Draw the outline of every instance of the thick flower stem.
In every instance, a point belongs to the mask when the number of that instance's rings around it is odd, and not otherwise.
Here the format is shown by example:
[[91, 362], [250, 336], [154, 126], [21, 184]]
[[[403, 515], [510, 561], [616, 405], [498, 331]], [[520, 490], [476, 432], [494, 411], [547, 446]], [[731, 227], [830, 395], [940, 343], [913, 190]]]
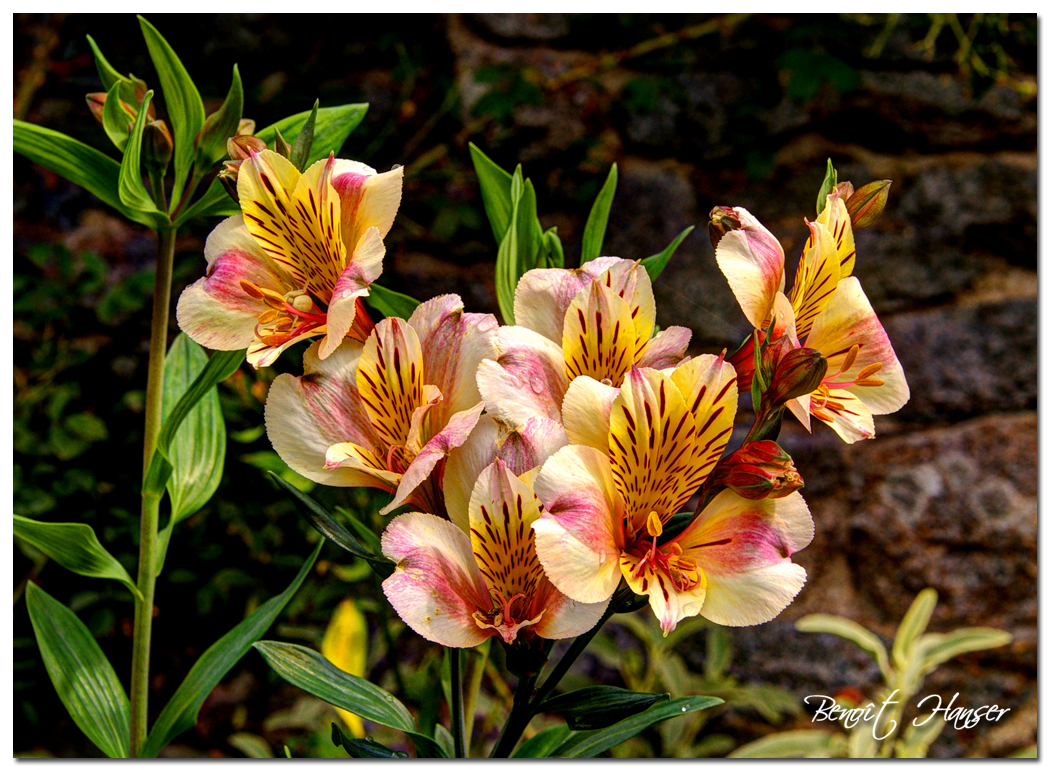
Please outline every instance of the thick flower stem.
[[462, 650], [458, 648], [447, 648], [450, 662], [451, 688], [452, 734], [453, 738], [455, 758], [466, 758], [465, 743], [465, 733], [462, 679]]
[[538, 674], [519, 679], [515, 690], [512, 708], [490, 756], [494, 758], [508, 758], [515, 747], [533, 715], [530, 706], [530, 699]]
[[610, 602], [602, 617], [589, 631], [575, 639], [570, 647], [560, 659], [554, 670], [547, 676], [531, 704], [531, 712], [537, 714], [537, 710], [558, 685], [575, 661], [614, 613], [613, 602]]
[[[140, 553], [137, 586], [143, 598], [135, 604], [130, 703], [130, 757], [138, 757], [146, 740], [147, 726], [149, 659], [156, 569], [156, 556], [160, 495], [143, 494], [140, 536]], [[161, 427], [164, 362], [166, 353], [172, 267], [175, 247], [176, 229], [163, 227], [159, 232], [153, 312], [146, 392], [143, 464], [143, 478], [147, 474]]]

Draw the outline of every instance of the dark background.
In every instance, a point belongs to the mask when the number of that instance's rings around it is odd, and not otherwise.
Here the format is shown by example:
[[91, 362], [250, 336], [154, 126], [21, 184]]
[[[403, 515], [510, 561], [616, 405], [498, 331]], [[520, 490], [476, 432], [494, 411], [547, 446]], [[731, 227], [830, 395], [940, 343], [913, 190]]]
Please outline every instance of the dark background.
[[[857, 187], [876, 178], [894, 180], [885, 216], [857, 237], [857, 274], [889, 333], [912, 387], [910, 404], [878, 422], [878, 439], [847, 446], [820, 425], [811, 437], [793, 423], [781, 435], [804, 477], [817, 538], [798, 558], [811, 576], [799, 599], [773, 623], [730, 631], [738, 680], [783, 686], [798, 696], [857, 688], [870, 698], [876, 692], [877, 668], [843, 641], [794, 632], [791, 621], [808, 612], [833, 612], [863, 622], [888, 639], [912, 598], [927, 585], [941, 593], [931, 630], [991, 624], [1015, 635], [1011, 646], [947, 663], [922, 690], [1013, 709], [1004, 723], [943, 734], [932, 755], [1001, 755], [1034, 740], [1036, 663], [1036, 24], [1034, 16], [962, 15], [707, 16], [479, 14], [434, 17], [213, 15], [150, 16], [195, 78], [209, 113], [224, 99], [234, 61], [245, 84], [245, 114], [262, 126], [312, 105], [369, 102], [368, 116], [338, 154], [384, 169], [405, 164], [404, 203], [388, 239], [383, 283], [422, 299], [457, 291], [470, 310], [495, 312], [494, 250], [465, 143], [471, 140], [507, 169], [520, 162], [536, 186], [541, 222], [558, 226], [570, 266], [575, 265], [588, 207], [614, 160], [621, 174], [603, 251], [632, 259], [658, 252], [683, 228], [697, 225], [656, 285], [659, 323], [691, 326], [694, 353], [734, 349], [748, 328], [714, 261], [704, 224], [712, 205], [745, 205], [783, 241], [792, 273], [828, 157]], [[44, 520], [87, 521], [134, 575], [141, 432], [155, 237], [78, 189], [18, 156], [14, 157], [14, 510]], [[204, 648], [258, 604], [287, 586], [314, 538], [259, 469], [279, 466], [260, 428], [266, 389], [276, 372], [243, 370], [220, 389], [230, 437], [225, 478], [213, 501], [177, 530], [157, 591], [152, 700], [154, 715]], [[83, 96], [101, 88], [84, 34], [91, 34], [114, 67], [158, 85], [134, 16], [14, 16], [15, 116], [69, 134], [114, 155]], [[293, 744], [297, 755], [323, 753], [323, 721], [251, 651], [205, 704], [200, 724], [171, 751], [191, 756], [241, 756], [226, 740], [239, 730], [265, 735], [275, 749]], [[97, 756], [65, 715], [44, 672], [22, 600], [15, 603], [15, 751], [48, 750], [58, 756]], [[381, 606], [369, 576], [330, 550], [269, 636], [315, 645], [336, 603], [350, 593], [369, 617], [372, 681], [388, 679], [388, 657], [373, 625]], [[123, 679], [129, 668], [132, 603], [120, 585], [75, 577], [14, 547], [15, 591], [33, 578], [87, 621]], [[199, 222], [179, 234], [174, 293], [203, 274], [202, 242], [215, 222]], [[777, 728], [731, 713], [713, 726], [741, 743], [776, 729], [807, 727], [805, 715]], [[397, 642], [397, 656], [419, 672], [432, 669], [431, 651], [409, 630]], [[378, 508], [368, 496], [317, 487], [313, 493], [329, 505]], [[300, 350], [282, 357], [275, 370], [296, 371]], [[681, 647], [692, 666], [702, 666], [703, 646]]]

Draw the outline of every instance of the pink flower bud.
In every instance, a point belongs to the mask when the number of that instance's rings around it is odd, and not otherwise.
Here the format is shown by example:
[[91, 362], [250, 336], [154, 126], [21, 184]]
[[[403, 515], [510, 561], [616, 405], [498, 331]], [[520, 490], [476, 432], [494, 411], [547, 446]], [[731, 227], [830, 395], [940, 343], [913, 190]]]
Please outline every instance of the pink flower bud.
[[[772, 407], [779, 406], [791, 399], [806, 395], [817, 390], [827, 372], [827, 360], [819, 350], [801, 347], [784, 352], [779, 356], [772, 371], [771, 384], [767, 396]], [[782, 337], [770, 344], [769, 350], [776, 349], [770, 357], [774, 357], [782, 351], [778, 344], [786, 338]]]
[[881, 180], [866, 184], [846, 199], [846, 206], [852, 221], [853, 230], [870, 226], [880, 217], [887, 203], [891, 180]]
[[782, 498], [803, 487], [804, 483], [789, 455], [773, 441], [763, 440], [745, 444], [734, 452], [721, 460], [712, 475], [714, 484], [727, 487], [746, 499]]

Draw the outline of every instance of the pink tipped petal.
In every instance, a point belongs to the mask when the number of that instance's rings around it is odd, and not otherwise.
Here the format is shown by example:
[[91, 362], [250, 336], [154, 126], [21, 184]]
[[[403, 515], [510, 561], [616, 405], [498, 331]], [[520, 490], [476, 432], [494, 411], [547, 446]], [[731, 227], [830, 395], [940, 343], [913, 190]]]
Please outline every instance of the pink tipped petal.
[[610, 600], [587, 604], [570, 599], [554, 587], [545, 577], [542, 587], [537, 595], [536, 604], [545, 608], [541, 619], [536, 626], [537, 635], [547, 639], [567, 639], [582, 635], [594, 627], [606, 610]]
[[586, 262], [580, 269], [570, 270], [555, 268], [535, 269], [524, 273], [515, 290], [514, 315], [518, 325], [534, 331], [560, 346], [562, 341], [564, 315], [569, 305], [582, 288], [588, 286], [593, 279], [616, 263], [625, 261], [615, 257], [603, 257]]
[[496, 459], [497, 443], [501, 434], [501, 428], [492, 417], [486, 414], [478, 419], [475, 427], [465, 442], [449, 451], [444, 472], [443, 483], [444, 501], [449, 518], [465, 532], [469, 532], [469, 501], [476, 481], [482, 470]]
[[665, 369], [674, 367], [680, 364], [686, 353], [693, 332], [685, 327], [673, 326], [663, 330], [650, 340], [637, 360], [636, 365], [642, 368]]
[[534, 525], [537, 554], [549, 578], [557, 588], [574, 600], [586, 603], [600, 602], [609, 598], [619, 584], [618, 555], [623, 542], [621, 504], [617, 505], [617, 496], [612, 480], [611, 468], [607, 455], [589, 447], [570, 445], [561, 449], [547, 460], [535, 481], [534, 488], [546, 511]]
[[784, 285], [784, 253], [777, 239], [745, 209], [738, 207], [734, 209], [743, 228], [727, 232], [717, 245], [715, 257], [746, 317], [756, 329], [767, 325], [776, 291], [781, 291]]
[[646, 269], [638, 261], [620, 260], [611, 265], [608, 269], [598, 275], [597, 279], [618, 294], [629, 305], [636, 335], [636, 349], [639, 353], [652, 336], [655, 325], [656, 309], [651, 280]]
[[379, 511], [384, 515], [406, 502], [414, 491], [430, 476], [439, 461], [445, 457], [451, 449], [461, 446], [467, 439], [477, 422], [483, 409], [483, 403], [477, 403], [474, 407], [455, 414], [441, 431], [431, 438], [414, 459], [404, 473], [393, 500]]
[[831, 427], [848, 444], [861, 440], [875, 437], [875, 428], [872, 414], [869, 408], [849, 391], [831, 388], [825, 404], [819, 399], [809, 396], [812, 400], [810, 407], [811, 415]]
[[553, 454], [569, 443], [563, 426], [558, 422], [541, 417], [535, 417], [530, 419], [520, 428], [507, 431], [501, 440], [496, 452], [498, 457], [505, 462], [512, 473], [521, 477], [538, 468]]
[[381, 275], [385, 246], [377, 229], [373, 227], [367, 230], [349, 264], [336, 281], [326, 316], [326, 336], [320, 348], [320, 357], [325, 358], [339, 346], [350, 330], [356, 317], [356, 300], [368, 294], [370, 285]]
[[369, 227], [377, 227], [380, 237], [384, 238], [391, 228], [401, 200], [404, 170], [402, 166], [381, 174], [365, 164], [348, 160], [336, 160], [332, 176], [332, 184], [341, 199], [343, 233], [347, 240], [348, 251], [352, 253], [359, 238]]
[[492, 416], [512, 427], [519, 427], [535, 416], [561, 421], [561, 402], [568, 384], [563, 353], [560, 344], [555, 344], [537, 333], [521, 326], [499, 327], [493, 343], [494, 351], [490, 359], [480, 362], [476, 372], [476, 382], [488, 410]]
[[566, 435], [571, 443], [588, 446], [607, 454], [609, 450], [609, 430], [612, 405], [621, 390], [597, 381], [587, 375], [572, 379], [561, 406]]
[[707, 598], [700, 613], [704, 617], [723, 626], [747, 626], [761, 624], [773, 619], [792, 602], [806, 582], [806, 570], [798, 564], [789, 561], [785, 561], [751, 572], [722, 576], [716, 579], [712, 577], [708, 586]]
[[449, 521], [425, 513], [407, 513], [392, 520], [382, 535], [382, 552], [397, 563], [396, 571], [383, 582], [384, 593], [405, 623], [426, 639], [450, 647], [471, 647], [481, 643], [492, 634], [477, 626], [473, 613], [491, 609], [491, 600], [474, 558], [468, 536]]

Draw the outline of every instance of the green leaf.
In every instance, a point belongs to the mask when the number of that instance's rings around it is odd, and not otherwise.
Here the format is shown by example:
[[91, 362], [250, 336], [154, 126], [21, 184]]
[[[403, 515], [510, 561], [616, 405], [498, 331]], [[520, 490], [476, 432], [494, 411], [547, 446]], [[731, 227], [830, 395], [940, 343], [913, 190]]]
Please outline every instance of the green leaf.
[[558, 268], [564, 268], [564, 253], [562, 244], [557, 232], [557, 227], [552, 227], [543, 233], [543, 244], [547, 257], [549, 267]]
[[267, 630], [297, 591], [312, 568], [324, 544], [323, 539], [317, 545], [287, 589], [279, 595], [271, 598], [205, 651], [194, 665], [174, 695], [161, 712], [148, 736], [141, 756], [148, 758], [155, 757], [176, 736], [194, 726], [200, 707], [211, 691], [250, 648]]
[[[348, 739], [344, 737], [337, 725], [332, 722], [333, 743], [344, 748], [350, 757], [364, 759], [403, 758], [410, 757], [406, 752], [394, 750], [369, 738], [363, 739]], [[339, 736], [338, 742], [335, 737], [337, 732]]]
[[568, 726], [562, 724], [543, 729], [519, 746], [512, 754], [512, 758], [541, 758], [549, 756], [558, 746], [562, 744], [569, 733]]
[[170, 119], [174, 146], [174, 161], [175, 179], [171, 198], [173, 205], [177, 205], [191, 170], [196, 151], [196, 137], [205, 124], [205, 111], [199, 92], [176, 53], [153, 25], [140, 15], [138, 19], [153, 63], [158, 75], [165, 104]]
[[1000, 647], [1012, 642], [1012, 635], [999, 629], [983, 627], [972, 627], [960, 629], [944, 634], [927, 634], [921, 637], [916, 646], [917, 653], [921, 655], [922, 674], [930, 672], [943, 663], [964, 653]]
[[495, 270], [495, 277], [497, 300], [504, 323], [508, 325], [514, 324], [513, 304], [518, 272], [518, 229], [515, 225], [517, 221], [520, 208], [520, 200], [523, 193], [523, 182], [519, 165], [512, 178], [511, 191], [511, 210], [510, 221], [498, 249]]
[[610, 211], [616, 188], [618, 176], [617, 165], [613, 163], [608, 176], [593, 204], [583, 234], [580, 265], [600, 256]]
[[104, 88], [109, 93], [113, 85], [127, 79], [120, 73], [108, 62], [91, 36], [87, 34], [86, 38], [93, 53], [97, 69]]
[[920, 726], [916, 724], [917, 720], [913, 720], [906, 729], [901, 738], [894, 746], [894, 752], [897, 758], [925, 758], [931, 745], [940, 734], [947, 724], [945, 720], [934, 715], [929, 715]]
[[240, 751], [248, 758], [255, 759], [273, 759], [274, 755], [268, 742], [261, 736], [246, 732], [238, 732], [229, 736], [227, 741], [231, 746]]
[[937, 603], [937, 592], [932, 588], [926, 588], [919, 593], [903, 618], [897, 631], [892, 649], [892, 660], [896, 667], [901, 669], [905, 667], [913, 645], [925, 631]]
[[483, 205], [497, 243], [502, 243], [510, 223], [512, 212], [511, 185], [512, 176], [491, 160], [475, 145], [471, 142], [469, 146], [472, 161], [479, 183]]
[[822, 757], [841, 756], [840, 747], [834, 745], [843, 737], [838, 734], [827, 730], [803, 730], [787, 731], [767, 736], [740, 747], [728, 755], [728, 758], [745, 758], [749, 759]]
[[130, 118], [121, 105], [121, 100], [119, 92], [121, 84], [117, 82], [109, 89], [103, 109], [103, 127], [107, 135], [120, 152], [124, 153], [130, 132]]
[[298, 489], [275, 473], [270, 472], [270, 477], [293, 499], [300, 514], [319, 532], [326, 538], [350, 553], [371, 563], [384, 578], [393, 572], [393, 564], [386, 557], [369, 550], [355, 537], [310, 496]]
[[421, 302], [407, 295], [393, 291], [378, 284], [374, 283], [369, 286], [369, 294], [363, 298], [367, 304], [387, 317], [397, 317], [407, 320]]
[[26, 589], [26, 602], [36, 638], [49, 676], [62, 702], [72, 719], [88, 738], [110, 758], [123, 758], [129, 755], [129, 700], [113, 668], [84, 624], [73, 612], [30, 581]]
[[381, 541], [380, 537], [354, 515], [343, 507], [336, 506], [336, 510], [344, 516], [349, 522], [351, 526], [369, 550], [373, 553], [381, 552]]
[[119, 191], [120, 163], [95, 149], [59, 132], [21, 121], [15, 119], [13, 128], [14, 150], [25, 157], [88, 191], [132, 221], [151, 227], [155, 226], [155, 218], [127, 206], [121, 201]]
[[119, 182], [119, 194], [121, 202], [128, 207], [151, 216], [158, 222], [166, 218], [156, 207], [142, 180], [141, 163], [141, 147], [144, 128], [148, 119], [147, 110], [153, 95], [153, 91], [147, 91], [124, 148], [124, 156], [120, 165]]
[[856, 622], [840, 617], [827, 614], [809, 614], [795, 622], [795, 629], [807, 633], [830, 633], [849, 641], [872, 656], [877, 662], [883, 676], [888, 681], [892, 675], [892, 669], [889, 663], [887, 652], [883, 644], [877, 636]]
[[174, 221], [176, 228], [184, 223], [197, 218], [215, 216], [232, 216], [242, 213], [238, 203], [229, 196], [221, 182], [216, 177], [209, 186], [203, 196], [179, 214]]
[[[198, 402], [191, 409], [168, 447], [168, 458], [174, 469], [167, 483], [172, 508], [171, 527], [199, 510], [213, 495], [222, 477], [226, 443], [226, 432], [217, 390], [213, 387], [206, 391]], [[178, 402], [209, 363], [209, 359], [203, 348], [182, 332], [172, 343], [165, 360], [163, 402], [162, 413], [165, 421], [173, 411]]]
[[695, 226], [689, 226], [680, 233], [664, 250], [657, 254], [642, 259], [641, 263], [646, 269], [652, 282], [656, 280], [662, 272], [682, 241], [692, 232]]
[[1037, 744], [1030, 744], [1015, 751], [1007, 755], [1005, 758], [1010, 759], [1038, 759], [1038, 753]]
[[264, 640], [253, 645], [264, 657], [272, 669], [285, 680], [328, 703], [357, 715], [363, 719], [406, 733], [413, 741], [420, 756], [443, 757], [444, 753], [433, 739], [417, 733], [413, 719], [402, 703], [389, 693], [371, 682], [338, 669], [320, 654], [303, 646]]
[[89, 525], [82, 523], [45, 523], [14, 515], [14, 535], [37, 548], [63, 567], [83, 576], [116, 580], [122, 583], [141, 601], [141, 594], [122, 565], [100, 544], [94, 531]]
[[652, 706], [645, 711], [625, 719], [609, 727], [603, 729], [572, 734], [552, 752], [551, 756], [571, 758], [589, 758], [622, 743], [648, 727], [668, 719], [724, 703], [723, 699], [706, 696], [691, 696], [671, 700]]
[[826, 197], [834, 189], [837, 184], [837, 173], [833, 166], [830, 158], [827, 159], [827, 170], [818, 195], [817, 202], [817, 215], [821, 214], [826, 206]]
[[227, 155], [227, 142], [229, 138], [236, 135], [242, 117], [244, 100], [243, 89], [238, 66], [233, 64], [231, 85], [225, 100], [219, 109], [207, 117], [200, 133], [199, 142], [194, 163], [200, 173], [206, 172]]
[[647, 694], [610, 686], [591, 686], [553, 697], [542, 703], [541, 710], [546, 713], [552, 713], [563, 717], [571, 730], [594, 730], [607, 727], [645, 710], [656, 703], [669, 699], [669, 694]]
[[[317, 109], [317, 113], [312, 147], [308, 155], [307, 166], [323, 158], [327, 158], [331, 152], [338, 152], [351, 132], [361, 123], [368, 109], [368, 104], [347, 104], [334, 107]], [[285, 136], [298, 136], [313, 111], [309, 110], [285, 118], [270, 126], [256, 132], [256, 136], [271, 146], [276, 136], [277, 128]]]
[[289, 160], [300, 172], [304, 171], [312, 147], [317, 115], [320, 100], [316, 100], [310, 115], [299, 132], [292, 147]]

